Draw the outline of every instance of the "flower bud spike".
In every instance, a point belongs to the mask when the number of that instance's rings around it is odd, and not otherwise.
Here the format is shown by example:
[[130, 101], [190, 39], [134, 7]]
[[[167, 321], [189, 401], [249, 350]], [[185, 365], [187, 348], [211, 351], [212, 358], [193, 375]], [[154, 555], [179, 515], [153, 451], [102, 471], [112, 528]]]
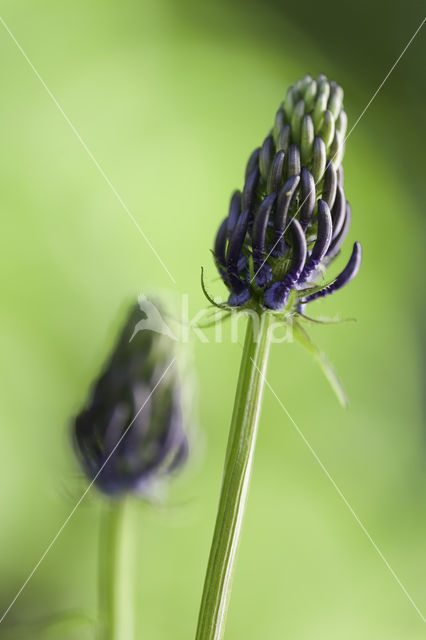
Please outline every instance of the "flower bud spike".
[[259, 169], [256, 167], [249, 175], [246, 180], [242, 194], [241, 208], [250, 210], [251, 212], [254, 205], [257, 187], [260, 175]]
[[292, 142], [297, 145], [300, 144], [300, 139], [302, 122], [305, 111], [305, 105], [304, 100], [300, 100], [297, 104], [293, 112], [291, 120], [292, 138]]
[[332, 241], [326, 255], [328, 263], [337, 256], [343, 243], [346, 238], [350, 228], [351, 220], [351, 209], [350, 205], [346, 201], [346, 206], [345, 219], [343, 225], [339, 234]]
[[311, 274], [319, 265], [326, 254], [330, 244], [332, 236], [332, 220], [330, 210], [327, 203], [321, 199], [318, 202], [318, 228], [317, 239], [315, 243], [310, 256], [307, 260], [299, 280], [299, 284], [305, 282]]
[[277, 150], [283, 150], [287, 152], [290, 142], [291, 134], [291, 126], [287, 123], [281, 130], [278, 136], [277, 141]]
[[270, 135], [265, 138], [262, 147], [260, 151], [259, 162], [260, 173], [262, 177], [266, 182], [268, 175], [272, 162], [275, 152], [275, 147], [273, 137]]
[[317, 136], [314, 141], [313, 165], [312, 169], [312, 173], [314, 180], [315, 184], [319, 182], [323, 175], [325, 170], [326, 164], [326, 150], [324, 142], [321, 138]]
[[360, 269], [362, 258], [362, 252], [360, 242], [355, 242], [351, 256], [346, 266], [340, 274], [336, 277], [334, 281], [322, 289], [314, 293], [307, 296], [300, 301], [303, 305], [311, 302], [318, 298], [327, 296], [342, 288], [354, 279]]
[[286, 174], [288, 178], [293, 176], [300, 175], [301, 168], [300, 163], [300, 156], [299, 147], [295, 144], [290, 144], [286, 158]]
[[300, 145], [301, 153], [301, 161], [303, 165], [307, 165], [310, 161], [313, 154], [313, 147], [315, 134], [314, 133], [314, 127], [312, 119], [310, 115], [306, 114], [303, 118], [302, 122], [301, 131], [301, 141]]
[[334, 118], [330, 110], [327, 109], [324, 114], [323, 122], [321, 128], [319, 135], [324, 141], [326, 148], [328, 149], [334, 137], [335, 131], [335, 123]]
[[337, 175], [333, 163], [329, 161], [325, 172], [322, 193], [322, 198], [328, 205], [331, 210], [333, 206], [335, 201], [336, 196], [337, 184]]
[[227, 228], [228, 236], [233, 232], [235, 225], [240, 214], [241, 208], [241, 193], [239, 190], [235, 190], [231, 198], [228, 216], [228, 223]]
[[310, 172], [306, 167], [302, 167], [301, 172], [301, 183], [300, 198], [301, 202], [300, 207], [300, 225], [305, 232], [311, 223], [314, 211], [316, 195], [314, 178]]
[[268, 223], [272, 209], [276, 200], [276, 194], [272, 194], [267, 196], [259, 208], [256, 214], [253, 226], [252, 233], [253, 265], [256, 283], [259, 287], [263, 287], [270, 282], [272, 275], [271, 267], [264, 261], [265, 255], [265, 246], [266, 234]]
[[253, 151], [253, 152], [250, 156], [250, 157], [247, 163], [245, 175], [245, 179], [246, 181], [248, 177], [257, 167], [258, 169], [259, 164], [260, 146]]
[[272, 163], [268, 178], [267, 185], [267, 194], [276, 193], [280, 190], [281, 185], [283, 177], [283, 171], [285, 156], [284, 150], [280, 150], [276, 155]]
[[284, 234], [286, 229], [288, 212], [294, 195], [300, 180], [299, 176], [293, 176], [286, 181], [279, 194], [276, 207], [274, 223], [274, 244], [273, 253], [274, 257], [284, 256], [286, 247], [284, 238]]
[[[245, 183], [241, 194], [235, 192], [231, 199], [227, 221], [227, 237], [221, 227], [215, 246], [215, 261], [221, 277], [230, 292], [229, 304], [235, 306], [250, 302], [250, 308], [268, 307], [276, 309], [291, 304], [290, 315], [297, 307], [297, 298], [312, 295], [324, 287], [317, 284], [328, 266], [339, 253], [350, 226], [351, 212], [345, 199], [342, 161], [344, 149], [344, 133], [347, 121], [343, 106], [343, 92], [339, 86], [322, 75], [314, 80], [307, 74], [289, 89], [285, 99], [276, 112], [273, 128], [264, 140], [262, 146], [254, 151], [247, 164]], [[298, 233], [299, 228], [303, 236], [304, 256]], [[300, 255], [303, 263], [298, 270]], [[306, 245], [310, 249], [308, 259]]]
[[345, 196], [343, 190], [340, 186], [337, 186], [336, 195], [335, 201], [331, 211], [333, 226], [333, 231], [332, 238], [333, 240], [339, 235], [342, 228], [345, 220], [346, 210], [346, 205]]

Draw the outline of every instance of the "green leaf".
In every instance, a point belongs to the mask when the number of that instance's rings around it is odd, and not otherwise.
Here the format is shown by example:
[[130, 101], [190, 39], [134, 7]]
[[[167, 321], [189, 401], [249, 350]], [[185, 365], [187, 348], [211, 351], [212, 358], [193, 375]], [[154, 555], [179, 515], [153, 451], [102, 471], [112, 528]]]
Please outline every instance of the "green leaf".
[[342, 385], [333, 367], [324, 353], [317, 347], [313, 343], [308, 335], [302, 327], [297, 322], [293, 326], [293, 336], [300, 344], [308, 350], [320, 366], [323, 372], [340, 403], [344, 408], [348, 408], [348, 400]]

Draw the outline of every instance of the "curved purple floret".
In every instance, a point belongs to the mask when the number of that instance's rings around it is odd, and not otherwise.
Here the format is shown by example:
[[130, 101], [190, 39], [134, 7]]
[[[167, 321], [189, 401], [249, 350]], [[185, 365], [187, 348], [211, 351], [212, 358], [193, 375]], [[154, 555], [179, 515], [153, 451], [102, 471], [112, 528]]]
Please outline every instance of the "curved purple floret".
[[226, 255], [226, 268], [229, 285], [232, 291], [237, 297], [243, 294], [250, 296], [247, 283], [241, 277], [241, 273], [239, 269], [241, 262], [241, 254], [248, 226], [249, 211], [245, 210], [240, 215], [233, 231], [229, 239]]
[[361, 265], [362, 253], [360, 242], [355, 242], [351, 256], [346, 266], [340, 274], [339, 274], [334, 281], [319, 291], [309, 295], [299, 301], [304, 304], [314, 301], [315, 299], [329, 295], [340, 289], [353, 280], [359, 271]]
[[346, 210], [346, 205], [345, 196], [343, 190], [340, 186], [337, 186], [335, 201], [333, 206], [331, 212], [333, 227], [332, 239], [334, 240], [339, 234], [342, 229], [345, 220]]
[[287, 218], [289, 209], [295, 192], [300, 180], [300, 176], [293, 176], [286, 181], [279, 194], [274, 219], [274, 248], [272, 253], [274, 257], [279, 257], [284, 255], [286, 248], [284, 236], [287, 226]]
[[346, 238], [350, 228], [351, 220], [351, 208], [348, 202], [346, 202], [345, 211], [345, 217], [343, 225], [339, 233], [332, 241], [326, 254], [327, 262], [329, 262], [336, 257], [340, 250], [343, 243]]
[[241, 210], [241, 193], [238, 189], [232, 195], [229, 208], [227, 230], [229, 236], [233, 231]]
[[250, 156], [246, 166], [245, 179], [246, 180], [251, 172], [258, 167], [259, 157], [260, 151], [260, 147], [257, 147]]
[[309, 170], [302, 166], [301, 173], [301, 183], [300, 198], [301, 202], [300, 207], [300, 223], [303, 230], [305, 231], [311, 223], [315, 206], [315, 182], [313, 177]]
[[343, 89], [320, 73], [316, 79], [307, 74], [289, 89], [275, 116], [273, 126], [247, 160], [243, 187], [232, 194], [225, 227], [221, 225], [216, 238], [214, 257], [221, 278], [228, 290], [230, 304], [239, 306], [249, 304], [251, 309], [284, 309], [292, 313], [303, 307], [304, 298], [309, 301], [329, 294], [345, 285], [354, 275], [359, 267], [361, 248], [356, 244], [351, 260], [343, 272], [332, 283], [328, 268], [339, 254], [351, 225], [351, 209], [346, 199], [342, 164], [347, 117], [343, 107]]
[[244, 211], [246, 209], [251, 211], [253, 207], [255, 200], [257, 185], [259, 180], [260, 174], [259, 169], [256, 167], [248, 176], [245, 182], [244, 188], [242, 194], [242, 198], [241, 207]]
[[225, 218], [220, 225], [215, 239], [214, 252], [215, 259], [217, 267], [222, 277], [226, 277], [226, 272], [225, 268], [226, 262], [226, 255], [227, 225], [229, 219]]
[[322, 199], [326, 202], [330, 209], [332, 209], [335, 201], [338, 181], [336, 171], [332, 162], [330, 161], [327, 166], [324, 177]]
[[318, 229], [317, 238], [311, 254], [305, 265], [302, 273], [299, 279], [299, 284], [305, 282], [311, 274], [318, 266], [328, 250], [331, 241], [332, 233], [332, 220], [330, 210], [328, 205], [324, 200], [320, 199], [318, 202]]
[[265, 247], [266, 233], [270, 215], [276, 199], [276, 194], [272, 194], [267, 196], [259, 208], [254, 221], [252, 232], [253, 266], [254, 272], [254, 276], [256, 283], [259, 287], [264, 287], [269, 283], [272, 277], [272, 272], [271, 268], [265, 261]]
[[283, 169], [285, 157], [285, 154], [283, 150], [280, 150], [275, 156], [270, 169], [267, 184], [267, 193], [270, 194], [277, 193], [279, 190], [281, 185], [283, 174]]
[[288, 149], [287, 156], [286, 155], [287, 175], [290, 176], [296, 176], [300, 175], [301, 170], [300, 153], [298, 145], [294, 144], [291, 144]]
[[305, 264], [307, 253], [307, 247], [305, 235], [299, 222], [293, 218], [289, 225], [289, 229], [292, 241], [292, 258], [290, 266], [284, 280], [286, 284], [292, 288], [297, 282], [301, 274]]

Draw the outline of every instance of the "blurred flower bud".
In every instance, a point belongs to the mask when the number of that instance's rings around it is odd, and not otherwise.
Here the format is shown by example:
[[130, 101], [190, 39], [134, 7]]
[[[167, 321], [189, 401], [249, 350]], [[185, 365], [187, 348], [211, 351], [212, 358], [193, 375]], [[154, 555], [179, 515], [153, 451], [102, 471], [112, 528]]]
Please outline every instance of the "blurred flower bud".
[[[157, 482], [171, 474], [184, 464], [188, 453], [188, 440], [183, 425], [183, 415], [181, 385], [174, 355], [174, 342], [166, 332], [158, 332], [145, 320], [138, 305], [133, 305], [120, 335], [109, 359], [93, 386], [86, 405], [74, 421], [73, 436], [77, 455], [85, 472], [101, 491], [110, 495], [137, 492], [144, 495], [149, 494]], [[157, 304], [155, 311], [161, 312]]]

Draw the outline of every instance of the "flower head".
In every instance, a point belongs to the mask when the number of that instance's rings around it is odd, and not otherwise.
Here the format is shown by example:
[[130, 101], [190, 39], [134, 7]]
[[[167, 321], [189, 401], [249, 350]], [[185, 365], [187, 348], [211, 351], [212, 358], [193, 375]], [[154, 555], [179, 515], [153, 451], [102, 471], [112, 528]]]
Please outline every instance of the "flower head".
[[358, 272], [361, 261], [361, 245], [355, 242], [350, 260], [341, 274], [328, 284], [317, 286], [319, 278], [339, 253], [350, 226], [351, 210], [345, 196], [342, 162], [347, 119], [343, 106], [343, 90], [338, 84], [321, 75], [315, 80], [308, 74], [288, 90], [284, 101], [277, 112], [274, 125], [261, 147], [255, 149], [248, 161], [243, 189], [232, 194], [228, 215], [219, 227], [214, 246], [215, 261], [220, 274], [229, 291], [229, 306], [255, 305], [274, 310], [281, 310], [289, 306], [295, 309], [321, 296], [328, 295], [348, 283]]
[[134, 331], [142, 315], [136, 304], [131, 310], [113, 351], [101, 374], [94, 384], [87, 403], [74, 422], [73, 433], [77, 455], [86, 473], [104, 493], [113, 495], [132, 491], [147, 493], [156, 481], [169, 475], [180, 467], [187, 460], [188, 442], [183, 423], [181, 387], [173, 357], [172, 342], [168, 336], [148, 329]]

